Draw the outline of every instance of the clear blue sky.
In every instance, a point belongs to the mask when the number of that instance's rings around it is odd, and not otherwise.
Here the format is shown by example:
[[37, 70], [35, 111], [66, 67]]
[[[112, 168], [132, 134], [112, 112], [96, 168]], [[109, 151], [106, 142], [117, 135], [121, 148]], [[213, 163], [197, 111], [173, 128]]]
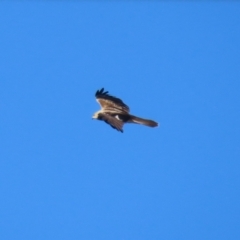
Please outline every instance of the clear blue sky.
[[[3, 1], [0, 5], [0, 175], [0, 235], [2, 240], [67, 240], [71, 239], [98, 240], [143, 240], [147, 239], [180, 240], [233, 240], [240, 239], [240, 44], [240, 4], [236, 2], [206, 2], [185, 3], [181, 1], [163, 2], [134, 1], [116, 2], [59, 1], [13, 2]], [[133, 124], [125, 125], [123, 134], [116, 131], [103, 122], [91, 120], [91, 115], [100, 108], [94, 97], [95, 91], [104, 86], [110, 93], [123, 99], [129, 106], [133, 114], [159, 121], [161, 126], [154, 129]]]

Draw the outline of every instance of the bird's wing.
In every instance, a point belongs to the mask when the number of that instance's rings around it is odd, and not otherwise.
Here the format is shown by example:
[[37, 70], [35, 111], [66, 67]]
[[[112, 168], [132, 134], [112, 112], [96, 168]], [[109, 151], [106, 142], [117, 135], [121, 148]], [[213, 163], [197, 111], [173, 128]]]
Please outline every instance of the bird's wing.
[[99, 103], [104, 110], [114, 112], [120, 112], [118, 113], [124, 112], [128, 113], [130, 110], [128, 106], [120, 99], [113, 96], [109, 95], [107, 91], [105, 93], [103, 87], [102, 89], [97, 91], [95, 95], [96, 97], [97, 102]]
[[110, 115], [106, 113], [99, 113], [99, 116], [102, 118], [100, 119], [104, 121], [108, 124], [113, 128], [119, 131], [123, 132], [123, 128], [122, 130], [124, 124], [123, 122]]

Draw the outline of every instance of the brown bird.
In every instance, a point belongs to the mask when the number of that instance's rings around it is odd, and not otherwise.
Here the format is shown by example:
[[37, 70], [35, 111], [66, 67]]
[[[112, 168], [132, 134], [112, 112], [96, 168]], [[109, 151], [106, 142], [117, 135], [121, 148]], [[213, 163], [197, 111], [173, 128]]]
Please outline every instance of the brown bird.
[[95, 119], [104, 121], [112, 127], [117, 130], [121, 132], [123, 132], [123, 125], [126, 123], [133, 123], [140, 124], [151, 127], [155, 127], [158, 126], [158, 123], [152, 120], [140, 118], [133, 115], [129, 114], [130, 109], [129, 108], [122, 100], [116, 97], [109, 95], [107, 91], [104, 92], [104, 88], [101, 88], [103, 89], [97, 91], [95, 95], [97, 101], [100, 105], [101, 106], [101, 110], [95, 113], [92, 118]]

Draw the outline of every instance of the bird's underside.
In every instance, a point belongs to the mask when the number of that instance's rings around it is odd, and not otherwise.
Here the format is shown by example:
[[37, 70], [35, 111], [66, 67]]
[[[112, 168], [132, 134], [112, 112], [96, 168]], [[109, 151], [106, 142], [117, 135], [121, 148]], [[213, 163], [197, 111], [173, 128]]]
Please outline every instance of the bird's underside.
[[129, 114], [130, 109], [129, 108], [121, 99], [115, 97], [108, 94], [108, 92], [104, 92], [104, 88], [101, 88], [103, 89], [97, 91], [95, 95], [97, 100], [101, 106], [101, 110], [97, 112], [93, 115], [93, 118], [96, 119], [104, 121], [112, 127], [117, 130], [121, 132], [123, 132], [123, 125], [126, 123], [133, 123], [140, 124], [151, 127], [154, 127], [158, 126], [158, 123], [152, 120], [142, 118]]

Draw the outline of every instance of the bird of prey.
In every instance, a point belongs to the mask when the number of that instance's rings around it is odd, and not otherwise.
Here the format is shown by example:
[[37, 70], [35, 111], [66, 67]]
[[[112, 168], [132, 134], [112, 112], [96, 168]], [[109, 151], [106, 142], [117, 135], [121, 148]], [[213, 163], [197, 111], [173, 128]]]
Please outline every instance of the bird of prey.
[[95, 96], [97, 101], [100, 105], [101, 106], [101, 110], [96, 112], [91, 119], [95, 119], [104, 121], [108, 124], [113, 128], [121, 132], [123, 132], [123, 125], [126, 123], [131, 123], [142, 124], [146, 126], [153, 127], [159, 126], [158, 125], [158, 123], [152, 120], [144, 119], [130, 114], [129, 112], [130, 110], [128, 106], [120, 99], [116, 97], [112, 96], [108, 94], [108, 91], [104, 91], [104, 87], [103, 89], [96, 91]]

